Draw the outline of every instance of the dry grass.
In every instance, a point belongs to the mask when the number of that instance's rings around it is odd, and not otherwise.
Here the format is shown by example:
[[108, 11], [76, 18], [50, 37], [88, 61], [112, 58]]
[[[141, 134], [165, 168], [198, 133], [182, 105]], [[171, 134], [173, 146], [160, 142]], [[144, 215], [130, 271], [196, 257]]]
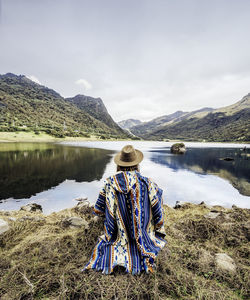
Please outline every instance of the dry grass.
[[[102, 222], [95, 223], [88, 208], [66, 210], [52, 214], [39, 221], [18, 221], [13, 222], [10, 230], [0, 236], [0, 298], [8, 300], [13, 299], [217, 299], [247, 299], [249, 295], [249, 249], [249, 210], [237, 209], [227, 210], [215, 219], [207, 219], [203, 216], [210, 210], [200, 205], [190, 205], [176, 210], [166, 207], [166, 227], [168, 244], [160, 253], [157, 259], [157, 271], [152, 275], [143, 274], [136, 276], [125, 274], [118, 270], [115, 274], [107, 275], [91, 270], [81, 274], [80, 269], [84, 266], [90, 257], [93, 248], [102, 230]], [[234, 258], [237, 268], [236, 274], [224, 273], [216, 269], [214, 262], [214, 253], [224, 252]], [[60, 222], [65, 216], [83, 216], [90, 221], [90, 228], [87, 233], [82, 228], [76, 229], [64, 228]], [[15, 212], [10, 217], [19, 217], [30, 214], [24, 212]], [[8, 220], [9, 216], [0, 213], [0, 217]]]

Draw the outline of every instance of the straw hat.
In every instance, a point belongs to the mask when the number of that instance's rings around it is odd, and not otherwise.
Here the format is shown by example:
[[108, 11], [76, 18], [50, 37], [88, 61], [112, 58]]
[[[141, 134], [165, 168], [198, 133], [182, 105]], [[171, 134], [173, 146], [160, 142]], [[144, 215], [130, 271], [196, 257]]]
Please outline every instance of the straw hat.
[[114, 157], [114, 161], [117, 165], [126, 167], [138, 165], [143, 159], [143, 153], [140, 151], [136, 149], [131, 145], [127, 145], [122, 148], [122, 150]]

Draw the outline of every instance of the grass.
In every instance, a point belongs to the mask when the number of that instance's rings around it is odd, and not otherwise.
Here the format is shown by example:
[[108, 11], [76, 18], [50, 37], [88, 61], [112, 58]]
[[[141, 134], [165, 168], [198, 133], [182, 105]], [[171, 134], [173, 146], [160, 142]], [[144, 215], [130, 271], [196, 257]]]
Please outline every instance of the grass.
[[0, 142], [14, 142], [12, 141], [19, 142], [32, 142], [34, 141], [45, 142], [49, 141], [52, 142], [56, 141], [61, 140], [60, 138], [56, 138], [50, 135], [45, 133], [41, 133], [38, 135], [33, 132], [30, 132], [18, 131], [16, 132], [0, 132]]
[[[47, 216], [42, 216], [45, 220], [35, 221], [29, 220], [21, 222], [17, 220], [25, 215], [32, 215], [31, 213], [23, 212], [0, 213], [0, 217], [8, 221], [10, 216], [17, 218], [15, 222], [11, 221], [11, 229], [0, 236], [0, 299], [19, 299], [214, 299], [218, 300], [239, 299], [249, 299], [249, 276], [250, 269], [249, 260], [249, 230], [250, 214], [249, 210], [236, 208], [228, 210], [219, 207], [216, 209], [224, 211], [215, 219], [206, 219], [203, 215], [211, 210], [202, 205], [187, 204], [184, 208], [176, 209], [165, 207], [166, 217], [165, 224], [168, 244], [160, 253], [157, 259], [157, 270], [154, 274], [134, 276], [118, 271], [111, 275], [104, 275], [93, 270], [83, 273], [78, 272], [89, 259], [93, 248], [104, 225], [100, 222], [94, 222], [91, 212], [89, 207], [67, 209]], [[214, 254], [225, 252], [235, 260], [238, 269], [235, 274], [223, 272], [216, 268], [214, 261]], [[87, 219], [91, 228], [87, 231], [81, 228], [75, 229], [65, 228], [62, 224], [62, 219], [68, 216], [79, 216]]]
[[[101, 140], [97, 136], [93, 135], [89, 137], [73, 137], [57, 138], [41, 131], [39, 134], [35, 134], [34, 132], [30, 132], [18, 131], [16, 132], [0, 132], [0, 143], [7, 142], [48, 142], [69, 141], [88, 141]], [[107, 139], [110, 140], [118, 140], [116, 139]]]

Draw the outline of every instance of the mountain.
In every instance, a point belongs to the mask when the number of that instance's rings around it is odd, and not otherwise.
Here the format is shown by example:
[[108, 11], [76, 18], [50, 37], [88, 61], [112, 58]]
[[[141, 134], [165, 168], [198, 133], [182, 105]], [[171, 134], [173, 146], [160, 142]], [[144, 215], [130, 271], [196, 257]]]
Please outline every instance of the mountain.
[[176, 118], [171, 118], [174, 114], [178, 115], [177, 112], [173, 114], [158, 118], [144, 124], [130, 128], [131, 132], [140, 137], [147, 139], [157, 140], [174, 139], [200, 141], [204, 140], [209, 141], [230, 142], [245, 141], [243, 142], [250, 141], [250, 94], [248, 94], [239, 101], [229, 106], [223, 107], [217, 109], [205, 108], [191, 112], [181, 114], [181, 111]]
[[134, 126], [138, 125], [142, 123], [140, 120], [134, 119], [126, 119], [128, 120], [123, 120], [118, 122], [118, 124], [121, 128], [125, 129], [129, 129]]
[[[58, 93], [53, 90], [32, 81], [23, 75], [17, 75], [10, 73], [4, 75], [0, 75], [0, 131], [16, 131], [21, 130], [30, 131], [34, 131], [38, 134], [43, 131], [56, 136], [88, 136], [92, 134], [103, 138], [108, 137], [127, 137], [127, 135], [112, 119], [108, 113], [101, 99], [96, 99], [89, 97], [79, 95], [73, 98], [65, 99]], [[82, 108], [80, 103], [82, 98], [85, 99]]]
[[138, 136], [143, 137], [150, 134], [158, 129], [159, 129], [166, 125], [173, 124], [185, 119], [189, 118], [190, 116], [197, 115], [214, 110], [211, 108], [206, 108], [206, 107], [201, 109], [190, 112], [177, 111], [171, 114], [158, 117], [148, 122], [145, 122], [139, 125], [135, 126], [131, 128], [130, 129], [132, 133]]
[[77, 95], [74, 97], [70, 98], [66, 98], [65, 100], [74, 105], [86, 113], [87, 113], [96, 119], [102, 122], [108, 126], [109, 127], [115, 130], [120, 131], [120, 127], [117, 125], [109, 114], [101, 98], [94, 98], [89, 96], [81, 95]]

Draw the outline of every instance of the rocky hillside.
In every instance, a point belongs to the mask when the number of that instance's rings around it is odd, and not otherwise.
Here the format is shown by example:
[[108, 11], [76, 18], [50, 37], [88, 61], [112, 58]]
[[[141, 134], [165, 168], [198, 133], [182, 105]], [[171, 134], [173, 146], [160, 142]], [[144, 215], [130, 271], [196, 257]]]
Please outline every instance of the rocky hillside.
[[199, 117], [204, 114], [213, 110], [212, 108], [206, 108], [206, 107], [201, 109], [190, 112], [177, 111], [171, 114], [162, 116], [154, 119], [148, 122], [145, 122], [137, 126], [132, 127], [131, 130], [135, 135], [140, 136], [148, 135], [164, 126], [177, 123], [180, 121], [190, 118], [192, 116], [199, 116]]
[[78, 108], [82, 110], [83, 112], [87, 113], [96, 119], [102, 122], [108, 126], [109, 127], [119, 132], [121, 132], [120, 127], [117, 125], [109, 114], [101, 98], [94, 98], [89, 96], [81, 95], [77, 95], [77, 96], [70, 98], [66, 98], [65, 100], [74, 105]]
[[[72, 100], [66, 100], [59, 94], [53, 90], [34, 82], [22, 75], [18, 76], [14, 74], [8, 73], [4, 75], [0, 75], [0, 131], [16, 131], [20, 130], [33, 131], [38, 134], [42, 131], [46, 132], [55, 136], [87, 136], [91, 134], [102, 137], [127, 137], [127, 135], [111, 118], [101, 100], [83, 96], [77, 96], [70, 99], [75, 99], [76, 103]], [[81, 106], [78, 101], [79, 98], [84, 99], [84, 105]]]
[[227, 209], [217, 206], [209, 207], [204, 204], [197, 205], [191, 204], [178, 205], [175, 209], [165, 206], [165, 225], [167, 244], [159, 254], [156, 263], [157, 268], [154, 274], [134, 276], [130, 274], [125, 274], [120, 270], [115, 270], [113, 275], [106, 275], [92, 270], [82, 273], [80, 271], [88, 261], [99, 236], [103, 233], [103, 221], [92, 215], [90, 207], [81, 201], [78, 206], [46, 216], [39, 212], [29, 212], [25, 210], [9, 212], [0, 212], [0, 298], [4, 300], [25, 299], [167, 299], [205, 299], [210, 300], [249, 299], [249, 271], [250, 210], [237, 208]]
[[131, 127], [136, 126], [142, 123], [140, 120], [134, 119], [126, 119], [128, 120], [119, 121], [118, 124], [121, 128], [126, 129], [130, 129]]
[[250, 94], [248, 94], [235, 104], [217, 109], [206, 108], [188, 113], [181, 112], [177, 112], [171, 115], [165, 116], [137, 126], [130, 128], [130, 131], [136, 135], [146, 139], [160, 140], [169, 139], [177, 139], [193, 141], [211, 141], [226, 142], [230, 141], [235, 142], [241, 141], [248, 142], [250, 141]]

